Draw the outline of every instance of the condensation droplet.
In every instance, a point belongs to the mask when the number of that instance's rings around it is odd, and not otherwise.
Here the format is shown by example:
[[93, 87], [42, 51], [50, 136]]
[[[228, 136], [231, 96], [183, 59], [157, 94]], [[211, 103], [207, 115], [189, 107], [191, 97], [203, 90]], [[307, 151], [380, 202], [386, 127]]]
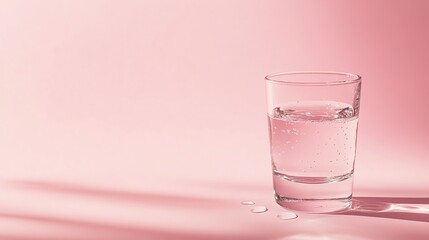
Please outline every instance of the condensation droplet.
[[253, 205], [256, 204], [252, 201], [242, 201], [241, 204], [244, 205]]
[[263, 213], [268, 211], [268, 209], [264, 206], [257, 206], [250, 210], [252, 213]]
[[288, 220], [295, 219], [299, 216], [298, 215], [292, 212], [279, 212], [281, 213], [277, 214], [277, 217], [282, 220]]

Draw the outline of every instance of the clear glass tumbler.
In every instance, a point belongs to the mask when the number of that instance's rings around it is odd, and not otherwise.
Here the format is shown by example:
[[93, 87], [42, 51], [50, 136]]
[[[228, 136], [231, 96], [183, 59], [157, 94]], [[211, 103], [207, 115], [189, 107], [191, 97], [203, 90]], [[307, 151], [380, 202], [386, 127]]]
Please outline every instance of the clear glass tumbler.
[[335, 72], [289, 72], [265, 76], [268, 102], [268, 116], [274, 191], [277, 204], [292, 210], [315, 213], [332, 212], [348, 208], [351, 204], [359, 111], [360, 105], [361, 77], [355, 74]]

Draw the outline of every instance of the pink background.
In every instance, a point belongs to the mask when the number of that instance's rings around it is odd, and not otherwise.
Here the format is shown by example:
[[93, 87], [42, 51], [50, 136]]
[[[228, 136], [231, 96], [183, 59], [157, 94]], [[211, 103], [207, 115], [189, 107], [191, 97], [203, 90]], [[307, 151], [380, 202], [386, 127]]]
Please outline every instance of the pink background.
[[[46, 0], [41, 1], [1, 0], [0, 9], [0, 239], [24, 240], [61, 239], [295, 239], [429, 239], [428, 121], [429, 1], [340, 1], [226, 1], [168, 0], [152, 1], [68, 1]], [[273, 202], [266, 116], [264, 76], [270, 73], [299, 70], [324, 70], [352, 72], [363, 76], [363, 83], [355, 182], [355, 196], [370, 201], [412, 204], [417, 210], [405, 213], [370, 211], [336, 215], [301, 215], [294, 221], [281, 221], [275, 217], [282, 210]], [[268, 213], [253, 214], [239, 202], [249, 199], [268, 207]]]

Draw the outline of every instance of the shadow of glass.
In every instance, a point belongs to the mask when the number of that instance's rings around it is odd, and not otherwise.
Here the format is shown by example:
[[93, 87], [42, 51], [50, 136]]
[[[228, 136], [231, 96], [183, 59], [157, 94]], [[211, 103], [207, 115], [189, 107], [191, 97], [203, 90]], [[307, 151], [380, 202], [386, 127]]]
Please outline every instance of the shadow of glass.
[[383, 197], [356, 197], [352, 199], [352, 204], [350, 208], [346, 210], [329, 214], [342, 215], [348, 215], [363, 216], [395, 219], [415, 221], [425, 222], [429, 222], [429, 198], [405, 198]]

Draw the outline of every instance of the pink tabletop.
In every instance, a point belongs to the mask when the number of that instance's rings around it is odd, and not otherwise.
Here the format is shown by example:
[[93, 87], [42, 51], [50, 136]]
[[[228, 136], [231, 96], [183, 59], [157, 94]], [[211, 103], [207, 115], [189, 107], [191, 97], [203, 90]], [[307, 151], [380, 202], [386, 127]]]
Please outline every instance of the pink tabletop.
[[[427, 71], [429, 60], [428, 1], [238, 1], [107, 1], [7, 0], [0, 3], [0, 240], [33, 240], [188, 239], [274, 239], [283, 240], [324, 239], [360, 240], [367, 239], [429, 239], [429, 128], [428, 97], [429, 79]], [[299, 214], [297, 219], [281, 220], [276, 216], [285, 210], [276, 204], [273, 197], [266, 116], [264, 76], [270, 73], [297, 70], [320, 70], [353, 72], [363, 76], [363, 83], [354, 189], [355, 209], [339, 214]], [[269, 210], [263, 213], [251, 213], [257, 205]], [[242, 205], [241, 201], [253, 201], [256, 205]]]

